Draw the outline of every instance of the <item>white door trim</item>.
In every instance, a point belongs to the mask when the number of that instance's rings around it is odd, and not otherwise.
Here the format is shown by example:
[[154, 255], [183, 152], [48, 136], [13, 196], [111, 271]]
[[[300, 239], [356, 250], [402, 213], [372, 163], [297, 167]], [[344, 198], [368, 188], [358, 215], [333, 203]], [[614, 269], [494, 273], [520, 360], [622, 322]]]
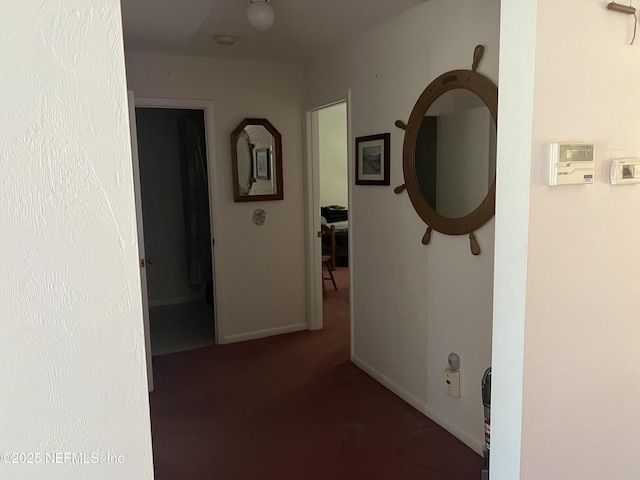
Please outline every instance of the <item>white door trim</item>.
[[139, 162], [134, 93], [128, 90], [129, 123], [130, 129], [132, 157], [132, 167], [134, 187], [134, 194], [136, 213], [136, 220], [139, 260], [142, 311], [143, 319], [143, 325], [145, 340], [145, 350], [147, 373], [148, 391], [152, 392], [154, 389], [152, 359], [148, 294], [147, 289], [146, 266], [144, 239], [144, 231], [142, 218]]
[[318, 330], [323, 328], [323, 306], [321, 278], [322, 272], [320, 242], [317, 237], [317, 233], [320, 229], [319, 210], [320, 212], [319, 190], [318, 123], [318, 108], [305, 112], [305, 132], [306, 160], [304, 164], [305, 191], [305, 222], [307, 289], [306, 293], [307, 303], [307, 323], [310, 330]]
[[148, 98], [150, 97], [135, 97], [135, 106], [148, 108], [189, 109], [204, 110], [207, 156], [209, 195], [210, 221], [212, 241], [211, 245], [213, 281], [213, 285], [215, 328], [214, 336], [215, 334], [216, 344], [220, 338], [225, 338], [224, 331], [224, 321], [218, 316], [216, 296], [215, 248], [214, 245], [215, 234], [218, 230], [216, 220], [217, 204], [218, 192], [215, 181], [218, 177], [217, 172], [217, 163], [215, 154], [214, 106], [213, 101], [204, 99]]
[[349, 263], [350, 267], [349, 274], [349, 307], [350, 329], [350, 356], [353, 361], [354, 355], [354, 304], [353, 300], [354, 290], [354, 279], [357, 274], [354, 267], [357, 253], [353, 247], [353, 240], [357, 230], [354, 226], [353, 218], [355, 210], [353, 208], [353, 185], [355, 185], [355, 163], [354, 144], [352, 140], [351, 105], [351, 90], [349, 89], [346, 95], [347, 119], [347, 154], [348, 184], [349, 224], [348, 247]]

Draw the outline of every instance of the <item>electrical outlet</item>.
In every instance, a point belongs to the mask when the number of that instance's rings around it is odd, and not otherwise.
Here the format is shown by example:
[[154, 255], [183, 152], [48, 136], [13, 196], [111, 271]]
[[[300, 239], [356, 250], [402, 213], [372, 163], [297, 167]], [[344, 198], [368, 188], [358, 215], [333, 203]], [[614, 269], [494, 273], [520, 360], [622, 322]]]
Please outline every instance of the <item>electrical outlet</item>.
[[445, 392], [450, 396], [456, 398], [460, 396], [460, 372], [457, 370], [453, 370], [450, 368], [445, 368], [444, 371], [445, 388]]

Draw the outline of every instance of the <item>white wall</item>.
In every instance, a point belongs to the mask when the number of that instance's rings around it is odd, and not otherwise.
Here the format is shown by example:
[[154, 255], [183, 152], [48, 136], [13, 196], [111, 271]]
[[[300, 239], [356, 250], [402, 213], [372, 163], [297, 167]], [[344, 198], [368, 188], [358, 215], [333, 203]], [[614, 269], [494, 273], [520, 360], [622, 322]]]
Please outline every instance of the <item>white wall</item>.
[[348, 206], [348, 182], [347, 159], [347, 121], [346, 102], [321, 109], [318, 113], [319, 156], [320, 172], [320, 206], [326, 206], [335, 205]]
[[[640, 479], [637, 432], [640, 428], [640, 356], [640, 326], [637, 299], [640, 293], [640, 272], [638, 206], [640, 202], [640, 186], [610, 186], [607, 169], [616, 152], [640, 149], [640, 95], [640, 45], [628, 46], [633, 27], [632, 17], [605, 9], [606, 2], [512, 0], [504, 1], [502, 42], [505, 46], [501, 74], [507, 99], [500, 110], [498, 176], [498, 223], [518, 215], [511, 228], [497, 229], [496, 245], [505, 247], [496, 258], [495, 388], [495, 424], [492, 457], [493, 478], [541, 478]], [[595, 143], [596, 173], [594, 185], [551, 187], [547, 185], [548, 146], [551, 141], [581, 140]], [[515, 355], [510, 355], [508, 344], [517, 345]], [[522, 406], [521, 435], [517, 410]]]
[[[306, 328], [305, 294], [304, 219], [301, 110], [302, 98], [302, 68], [290, 65], [246, 62], [227, 60], [127, 53], [127, 83], [137, 97], [211, 100], [214, 106], [213, 145], [208, 145], [210, 156], [210, 175], [214, 215], [212, 227], [215, 244], [216, 305], [218, 337], [222, 343]], [[267, 118], [282, 134], [284, 201], [233, 203], [230, 146], [230, 133], [246, 117]], [[258, 207], [267, 211], [266, 224], [257, 227], [252, 221], [252, 213]]]
[[[350, 218], [353, 249], [350, 253], [353, 276], [353, 309], [354, 360], [366, 370], [478, 451], [483, 442], [480, 382], [484, 369], [491, 364], [492, 287], [494, 221], [475, 232], [482, 247], [482, 256], [471, 255], [467, 236], [452, 237], [433, 233], [430, 246], [422, 246], [421, 239], [426, 227], [415, 212], [406, 194], [395, 196], [392, 188], [403, 183], [402, 166], [403, 131], [393, 126], [396, 119], [407, 120], [415, 102], [429, 82], [447, 70], [471, 67], [473, 50], [476, 44], [484, 44], [487, 52], [479, 70], [496, 81], [498, 68], [499, 0], [430, 0], [393, 19], [311, 64], [306, 75], [306, 104], [319, 105], [339, 92], [351, 91], [352, 137], [391, 132], [391, 187], [353, 186]], [[451, 350], [461, 355], [461, 397], [453, 400], [444, 393], [442, 376]]]
[[[5, 2], [0, 11], [4, 39], [0, 44], [1, 94], [0, 179], [0, 262], [2, 269], [0, 292], [0, 320], [3, 332], [0, 341], [0, 442], [3, 452], [30, 452], [41, 455], [39, 464], [0, 464], [1, 478], [24, 480], [50, 478], [78, 479], [153, 478], [151, 445], [130, 146], [124, 64], [119, 5], [117, 0], [63, 0], [56, 2]], [[59, 457], [62, 464], [49, 464], [44, 454], [71, 452], [90, 460], [95, 452], [102, 464], [73, 463], [71, 457]], [[106, 463], [106, 454], [123, 455], [122, 464]]]

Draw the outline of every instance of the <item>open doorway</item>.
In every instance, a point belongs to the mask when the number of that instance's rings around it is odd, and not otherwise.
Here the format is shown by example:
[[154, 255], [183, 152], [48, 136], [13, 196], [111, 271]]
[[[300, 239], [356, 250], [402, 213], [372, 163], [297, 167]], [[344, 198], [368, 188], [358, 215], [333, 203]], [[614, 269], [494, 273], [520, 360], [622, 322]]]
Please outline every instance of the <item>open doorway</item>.
[[136, 118], [146, 269], [152, 354], [156, 355], [198, 348], [215, 343], [215, 319], [211, 238], [207, 151], [205, 128], [205, 111], [196, 109], [160, 108], [135, 107]]
[[345, 278], [348, 284], [348, 273], [349, 261], [348, 242], [349, 234], [348, 169], [346, 101], [318, 109], [318, 155], [319, 165], [320, 221], [324, 231], [329, 233], [323, 237], [323, 254], [329, 253], [332, 257], [325, 267], [327, 272], [323, 275], [333, 281], [329, 287], [325, 287], [326, 297], [330, 294], [332, 286], [336, 291], [335, 277], [339, 276], [343, 284]]

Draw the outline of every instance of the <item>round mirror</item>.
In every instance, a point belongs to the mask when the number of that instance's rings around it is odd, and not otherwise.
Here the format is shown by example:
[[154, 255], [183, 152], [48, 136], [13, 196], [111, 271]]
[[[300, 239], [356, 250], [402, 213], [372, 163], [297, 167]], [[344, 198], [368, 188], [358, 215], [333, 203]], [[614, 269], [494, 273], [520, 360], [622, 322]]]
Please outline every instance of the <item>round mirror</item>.
[[403, 150], [403, 168], [406, 187], [415, 210], [430, 227], [442, 233], [453, 235], [471, 233], [484, 224], [493, 216], [495, 207], [495, 172], [497, 104], [497, 86], [489, 79], [473, 70], [454, 70], [443, 74], [429, 84], [417, 101], [407, 124]]
[[495, 177], [496, 141], [496, 127], [488, 108], [478, 96], [470, 91], [462, 89], [448, 91], [439, 97], [431, 104], [422, 120], [416, 143], [415, 156], [416, 179], [422, 196], [436, 213], [445, 217], [454, 218], [464, 217], [473, 211], [485, 198]]

